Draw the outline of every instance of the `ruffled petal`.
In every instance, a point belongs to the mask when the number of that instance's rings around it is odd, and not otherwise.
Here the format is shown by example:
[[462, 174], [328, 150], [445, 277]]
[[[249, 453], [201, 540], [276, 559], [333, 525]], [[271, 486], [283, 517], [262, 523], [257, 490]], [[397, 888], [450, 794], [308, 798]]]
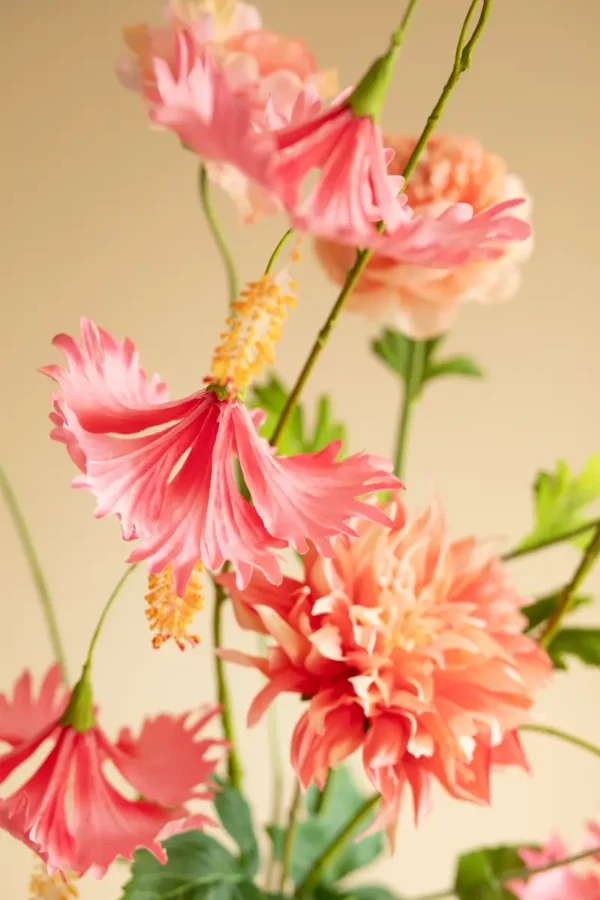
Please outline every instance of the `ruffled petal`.
[[15, 684], [12, 698], [0, 693], [0, 740], [15, 748], [29, 741], [59, 719], [66, 707], [68, 700], [68, 692], [62, 682], [61, 666], [55, 663], [47, 672], [43, 679], [37, 699], [35, 698], [32, 687], [32, 677], [29, 671], [24, 672]]

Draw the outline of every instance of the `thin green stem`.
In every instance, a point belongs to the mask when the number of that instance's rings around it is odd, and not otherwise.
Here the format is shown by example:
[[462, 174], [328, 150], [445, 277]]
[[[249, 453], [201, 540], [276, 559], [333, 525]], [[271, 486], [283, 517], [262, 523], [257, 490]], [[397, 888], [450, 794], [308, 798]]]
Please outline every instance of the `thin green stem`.
[[[343, 287], [313, 345], [297, 380], [288, 397], [284, 408], [271, 438], [271, 444], [275, 446], [280, 438], [299, 399], [305, 385], [312, 372], [347, 301], [373, 254], [373, 250], [363, 249], [358, 251], [354, 264], [348, 273]], [[473, 50], [487, 20], [493, 0], [482, 0], [483, 6], [478, 22], [468, 43], [466, 39], [471, 20], [480, 0], [474, 0], [469, 9], [461, 31], [455, 55], [453, 69], [405, 167], [403, 173], [405, 187], [425, 147], [429, 137], [439, 120], [447, 102], [462, 73], [468, 68]], [[379, 230], [384, 230], [381, 222]]]
[[546, 647], [550, 645], [560, 628], [562, 621], [569, 611], [577, 591], [593, 567], [600, 554], [600, 523], [596, 529], [592, 540], [585, 551], [577, 568], [572, 578], [564, 588], [557, 604], [547, 621], [539, 637], [539, 642]]
[[344, 848], [349, 840], [354, 836], [358, 828], [363, 824], [380, 800], [380, 794], [378, 793], [368, 798], [365, 802], [351, 819], [325, 849], [305, 878], [297, 888], [294, 897], [298, 900], [311, 894], [313, 889], [319, 882], [326, 867]]
[[[215, 652], [215, 671], [217, 686], [217, 693], [218, 703], [221, 708], [221, 720], [224, 737], [229, 742], [228, 771], [228, 776], [230, 783], [240, 791], [242, 786], [243, 773], [236, 745], [230, 696], [224, 670], [224, 664], [219, 655]], [[215, 599], [213, 615], [213, 647], [216, 652], [222, 645], [222, 610], [227, 598], [226, 590], [220, 585], [215, 582]]]
[[330, 795], [334, 785], [335, 777], [335, 770], [330, 769], [323, 789], [320, 793], [316, 803], [315, 810], [317, 814], [321, 814], [326, 810]]
[[214, 211], [210, 197], [208, 173], [205, 165], [201, 163], [199, 171], [199, 193], [201, 203], [209, 229], [222, 260], [228, 281], [230, 305], [235, 302], [239, 293], [239, 287], [234, 260], [222, 232]]
[[414, 403], [417, 398], [423, 375], [425, 342], [419, 341], [409, 341], [406, 376], [402, 398], [395, 452], [394, 457], [394, 472], [398, 477], [402, 476], [407, 441]]
[[[535, 876], [541, 874], [560, 868], [571, 865], [591, 857], [596, 856], [600, 853], [600, 846], [598, 846], [561, 859], [553, 861], [541, 866], [529, 869], [525, 868], [516, 869], [503, 873], [501, 876], [494, 879], [494, 884], [500, 887], [511, 881], [526, 881]], [[452, 898], [457, 896], [456, 892], [453, 888], [443, 891], [421, 896], [413, 900], [445, 900], [445, 898]]]
[[563, 542], [567, 542], [600, 526], [600, 519], [596, 519], [583, 524], [575, 528], [554, 537], [542, 540], [536, 543], [515, 548], [501, 556], [502, 561], [507, 562], [547, 548]]
[[0, 488], [20, 540], [37, 590], [54, 656], [61, 668], [63, 680], [67, 682], [68, 678], [65, 653], [51, 596], [33, 541], [22, 510], [4, 469], [0, 465]]
[[129, 566], [125, 571], [115, 586], [102, 612], [92, 636], [85, 664], [85, 668], [89, 670], [91, 667], [93, 653], [105, 621], [110, 611], [122, 588], [130, 576], [135, 570], [138, 564], [136, 563]]
[[412, 16], [417, 6], [418, 0], [409, 0], [398, 29], [393, 34], [392, 39], [392, 43], [397, 46], [401, 45], [404, 39], [406, 31], [410, 22]]
[[293, 235], [295, 233], [294, 229], [290, 228], [285, 233], [279, 241], [274, 250], [267, 264], [264, 275], [270, 274], [279, 255], [279, 254], [288, 241]]
[[580, 748], [600, 758], [600, 747], [586, 740], [573, 735], [555, 727], [535, 724], [527, 724], [520, 727], [520, 731], [524, 731], [542, 734], [554, 737]]
[[302, 793], [299, 780], [296, 780], [293, 797], [290, 806], [287, 829], [286, 830], [283, 851], [282, 867], [279, 882], [279, 893], [282, 894], [285, 888], [288, 879], [292, 861], [296, 833], [298, 816], [300, 809]]
[[[283, 803], [284, 775], [282, 759], [280, 750], [281, 744], [279, 736], [277, 713], [275, 704], [272, 704], [267, 712], [267, 732], [271, 773], [271, 781], [272, 801], [270, 821], [272, 825], [281, 826], [283, 815]], [[276, 859], [275, 847], [272, 842], [265, 878], [265, 886], [267, 891], [271, 891]], [[258, 635], [259, 648], [262, 656], [266, 656], [267, 648], [266, 640], [263, 635]]]

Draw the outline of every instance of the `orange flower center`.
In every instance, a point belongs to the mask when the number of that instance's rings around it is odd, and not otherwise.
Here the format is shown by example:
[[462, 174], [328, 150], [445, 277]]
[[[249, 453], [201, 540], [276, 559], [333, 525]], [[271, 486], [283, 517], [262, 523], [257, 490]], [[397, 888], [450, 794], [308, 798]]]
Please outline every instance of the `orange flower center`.
[[79, 893], [77, 888], [74, 883], [76, 876], [67, 876], [65, 880], [59, 873], [52, 875], [49, 874], [44, 864], [40, 862], [36, 866], [32, 874], [29, 887], [30, 896], [30, 900], [74, 900], [74, 898], [79, 898]]
[[190, 634], [189, 629], [196, 615], [204, 607], [204, 595], [202, 577], [204, 565], [199, 561], [194, 568], [183, 597], [179, 597], [175, 592], [172, 565], [167, 566], [161, 573], [149, 575], [148, 592], [145, 598], [148, 605], [146, 614], [152, 631], [156, 632], [153, 638], [153, 646], [157, 649], [172, 638], [181, 650], [186, 649], [186, 644], [194, 646], [200, 642], [200, 638], [195, 634]]

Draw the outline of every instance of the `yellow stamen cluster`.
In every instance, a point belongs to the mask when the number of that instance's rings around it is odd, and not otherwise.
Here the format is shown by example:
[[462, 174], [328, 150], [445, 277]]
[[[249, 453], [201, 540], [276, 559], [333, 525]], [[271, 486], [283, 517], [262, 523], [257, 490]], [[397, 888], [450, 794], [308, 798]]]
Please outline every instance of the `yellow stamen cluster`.
[[156, 632], [153, 638], [153, 646], [157, 649], [171, 638], [182, 651], [188, 645], [195, 646], [201, 641], [198, 636], [188, 632], [195, 616], [204, 607], [204, 595], [202, 578], [205, 566], [199, 561], [194, 568], [183, 597], [179, 597], [175, 590], [172, 566], [168, 566], [161, 573], [149, 576], [146, 598], [148, 606], [146, 613], [151, 630]]
[[295, 282], [265, 275], [258, 281], [249, 283], [236, 302], [232, 306], [232, 313], [226, 321], [227, 329], [221, 336], [222, 340], [214, 354], [209, 381], [231, 389], [237, 393], [246, 389], [252, 380], [261, 374], [265, 366], [274, 364], [274, 345], [279, 341], [289, 308], [296, 303]]
[[29, 886], [30, 900], [73, 900], [80, 897], [79, 892], [74, 883], [75, 876], [66, 877], [66, 880], [58, 873], [54, 875], [49, 874], [44, 864], [40, 862], [33, 871]]

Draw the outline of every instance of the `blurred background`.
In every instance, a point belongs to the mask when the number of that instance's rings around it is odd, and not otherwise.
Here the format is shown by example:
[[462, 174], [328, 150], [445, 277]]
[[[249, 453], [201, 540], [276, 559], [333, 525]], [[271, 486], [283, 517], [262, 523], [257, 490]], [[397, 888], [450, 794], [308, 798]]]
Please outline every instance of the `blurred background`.
[[[35, 369], [58, 359], [49, 342], [57, 331], [77, 333], [80, 315], [86, 315], [116, 335], [133, 337], [148, 371], [159, 371], [175, 397], [194, 391], [203, 377], [226, 310], [226, 287], [220, 263], [206, 229], [196, 195], [196, 159], [180, 150], [173, 136], [149, 131], [139, 99], [121, 88], [113, 72], [123, 25], [161, 19], [161, 5], [153, 0], [0, 0], [2, 258], [0, 351], [2, 458], [25, 509], [54, 596], [73, 674], [81, 663], [99, 612], [123, 569], [126, 552], [114, 520], [93, 521], [93, 497], [69, 489], [74, 467], [61, 447], [48, 441], [49, 383]], [[486, 382], [447, 378], [431, 386], [417, 410], [408, 450], [407, 499], [415, 506], [427, 499], [431, 478], [444, 501], [453, 534], [493, 535], [510, 547], [531, 528], [531, 486], [536, 470], [564, 457], [577, 470], [600, 444], [598, 333], [600, 329], [597, 164], [600, 4], [591, 0], [551, 3], [546, 0], [504, 0], [496, 3], [486, 32], [444, 118], [444, 130], [474, 135], [521, 175], [534, 199], [535, 250], [518, 296], [507, 305], [465, 307], [447, 343], [452, 351], [472, 354], [487, 372]], [[446, 887], [458, 852], [481, 843], [540, 841], [556, 825], [576, 844], [586, 819], [600, 813], [600, 763], [591, 756], [542, 736], [526, 736], [535, 777], [519, 773], [496, 777], [492, 809], [480, 809], [450, 800], [437, 790], [434, 811], [417, 832], [406, 814], [400, 828], [396, 853], [375, 866], [371, 877], [407, 894]], [[144, 616], [145, 573], [135, 573], [103, 633], [95, 660], [96, 692], [105, 728], [112, 735], [121, 724], [136, 726], [144, 715], [163, 709], [180, 711], [213, 697], [209, 607], [197, 622], [204, 641], [196, 651], [152, 650]], [[395, 382], [368, 350], [377, 327], [349, 314], [343, 318], [305, 393], [308, 401], [324, 390], [332, 393], [335, 413], [348, 422], [351, 448], [391, 455], [399, 398]], [[305, 39], [323, 67], [338, 66], [341, 86], [351, 83], [383, 47], [401, 15], [401, 2], [373, 0], [368, 4], [343, 0], [259, 0], [266, 28]], [[447, 76], [468, 0], [422, 0], [399, 63], [383, 123], [390, 130], [418, 133]], [[34, 588], [12, 525], [0, 507], [0, 547], [3, 586], [0, 690], [8, 689], [23, 667], [41, 674], [52, 658]], [[291, 382], [335, 296], [307, 245], [296, 271], [301, 296], [277, 353], [281, 372]], [[598, 672], [574, 665], [541, 698], [539, 717], [599, 743]], [[250, 228], [239, 223], [231, 202], [214, 190], [215, 205], [245, 280], [258, 276], [285, 226], [281, 218]], [[525, 594], [547, 592], [568, 580], [577, 562], [577, 550], [563, 546], [511, 564], [515, 582]], [[27, 850], [0, 833], [1, 896], [9, 900], [25, 897], [33, 858]], [[269, 806], [264, 727], [242, 734], [256, 815], [266, 818]], [[230, 667], [238, 730], [261, 677]], [[102, 883], [84, 879], [82, 900], [117, 900], [127, 871], [117, 866]], [[285, 697], [278, 704], [284, 754], [298, 707]], [[228, 623], [227, 645], [254, 649], [254, 639]], [[586, 621], [600, 624], [600, 606], [584, 612]], [[589, 580], [589, 591], [600, 591], [599, 570]]]

